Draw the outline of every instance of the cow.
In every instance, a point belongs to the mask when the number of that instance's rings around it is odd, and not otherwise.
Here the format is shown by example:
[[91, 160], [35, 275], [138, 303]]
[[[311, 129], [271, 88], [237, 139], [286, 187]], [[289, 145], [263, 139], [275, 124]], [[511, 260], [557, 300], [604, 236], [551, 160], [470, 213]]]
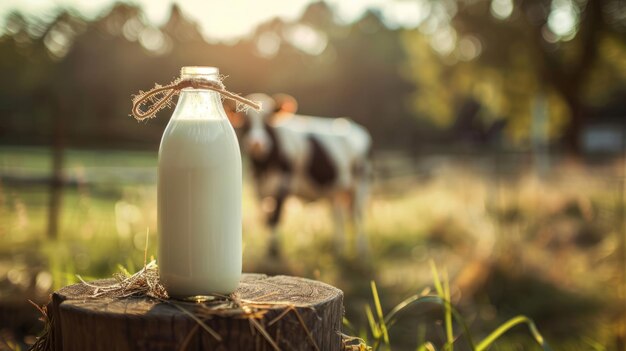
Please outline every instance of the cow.
[[327, 118], [296, 115], [297, 103], [293, 97], [285, 94], [269, 95], [257, 93], [246, 97], [261, 103], [262, 107], [260, 111], [250, 109], [244, 112], [236, 112], [231, 105], [225, 105], [228, 115], [239, 136], [241, 147], [250, 160], [256, 192], [266, 212], [266, 221], [271, 233], [268, 253], [271, 258], [280, 255], [277, 229], [286, 199], [291, 195], [307, 202], [325, 198], [332, 204], [335, 232], [336, 250], [343, 253], [345, 244], [344, 228], [348, 218], [352, 222], [356, 238], [357, 251], [363, 255], [367, 249], [366, 239], [363, 232], [363, 213], [368, 195], [371, 176], [371, 155], [372, 141], [369, 132], [362, 126], [346, 118]]

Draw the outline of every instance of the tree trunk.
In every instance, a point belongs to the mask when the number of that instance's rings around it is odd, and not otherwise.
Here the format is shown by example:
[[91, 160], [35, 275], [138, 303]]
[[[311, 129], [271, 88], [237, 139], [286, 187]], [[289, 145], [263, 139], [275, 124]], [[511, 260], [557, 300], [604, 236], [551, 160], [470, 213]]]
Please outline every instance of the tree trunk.
[[[232, 314], [218, 316], [210, 314], [207, 306], [200, 303], [169, 300], [165, 301], [144, 297], [118, 298], [89, 298], [92, 289], [82, 284], [71, 285], [55, 292], [48, 308], [49, 317], [53, 319], [51, 332], [56, 350], [264, 350], [276, 350], [266, 338], [271, 338], [280, 350], [341, 350], [340, 334], [343, 314], [343, 294], [340, 290], [321, 282], [289, 276], [267, 276], [259, 274], [245, 274], [236, 293], [241, 300], [265, 305], [267, 312], [257, 316], [256, 322], [267, 332], [266, 336], [236, 309]], [[220, 337], [221, 341], [200, 326], [190, 313], [200, 319]], [[113, 280], [101, 280], [93, 283], [97, 285], [111, 284]], [[289, 305], [297, 312], [289, 311], [283, 315]]]
[[[547, 23], [547, 17], [538, 23], [527, 22], [534, 32], [532, 45], [536, 53], [536, 59], [538, 71], [538, 78], [542, 81], [548, 82], [561, 96], [567, 105], [570, 112], [570, 120], [563, 136], [563, 140], [568, 153], [573, 156], [580, 156], [582, 152], [582, 137], [583, 123], [587, 117], [581, 92], [587, 81], [592, 67], [596, 63], [599, 52], [600, 36], [604, 25], [603, 12], [604, 0], [587, 1], [581, 17], [577, 37], [579, 44], [579, 53], [571, 59], [565, 60], [562, 50], [556, 50], [554, 46], [547, 45], [543, 37], [543, 31]], [[532, 11], [532, 7], [537, 5], [533, 2], [523, 2], [526, 11]]]
[[572, 156], [579, 156], [583, 153], [582, 144], [582, 134], [584, 125], [583, 125], [586, 115], [584, 107], [577, 97], [565, 96], [565, 101], [567, 104], [570, 115], [570, 119], [563, 136], [567, 152]]

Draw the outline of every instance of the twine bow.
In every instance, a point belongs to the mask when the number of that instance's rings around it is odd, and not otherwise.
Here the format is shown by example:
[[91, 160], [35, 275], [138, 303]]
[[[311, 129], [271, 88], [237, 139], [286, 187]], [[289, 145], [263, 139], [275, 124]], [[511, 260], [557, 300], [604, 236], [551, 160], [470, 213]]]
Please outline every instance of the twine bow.
[[[166, 107], [171, 106], [173, 97], [178, 94], [181, 90], [186, 88], [201, 89], [207, 89], [217, 92], [225, 98], [236, 101], [238, 110], [242, 104], [244, 109], [250, 107], [258, 111], [261, 109], [261, 103], [250, 100], [227, 90], [221, 81], [216, 81], [198, 78], [190, 78], [188, 79], [179, 79], [165, 86], [155, 85], [155, 87], [147, 92], [140, 91], [133, 99], [132, 114], [135, 119], [139, 121], [155, 117], [157, 112]], [[152, 104], [145, 112], [141, 108], [144, 104]]]

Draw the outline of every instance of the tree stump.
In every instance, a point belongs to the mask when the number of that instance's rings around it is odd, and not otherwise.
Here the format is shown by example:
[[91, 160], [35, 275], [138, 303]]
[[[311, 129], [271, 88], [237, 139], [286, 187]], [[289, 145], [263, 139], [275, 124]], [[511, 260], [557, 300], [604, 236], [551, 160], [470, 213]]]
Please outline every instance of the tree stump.
[[[56, 350], [270, 350], [341, 350], [341, 329], [343, 313], [343, 294], [341, 290], [321, 282], [290, 276], [269, 276], [258, 274], [244, 274], [236, 292], [241, 300], [265, 306], [262, 314], [253, 321], [240, 315], [220, 316], [201, 314], [202, 303], [164, 301], [147, 297], [107, 298], [86, 297], [91, 289], [82, 284], [71, 285], [54, 293], [48, 308], [48, 314], [52, 321], [50, 336]], [[197, 317], [220, 336], [221, 341], [202, 327]], [[89, 283], [103, 286], [113, 283], [112, 278]], [[252, 324], [257, 322], [263, 329], [264, 333]], [[268, 336], [275, 344], [268, 342]]]

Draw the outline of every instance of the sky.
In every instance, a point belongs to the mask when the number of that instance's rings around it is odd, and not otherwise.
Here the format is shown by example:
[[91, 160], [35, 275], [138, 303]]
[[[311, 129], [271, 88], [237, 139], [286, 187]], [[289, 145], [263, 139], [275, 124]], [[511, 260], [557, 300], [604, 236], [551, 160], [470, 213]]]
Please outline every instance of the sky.
[[[252, 33], [258, 25], [278, 16], [287, 21], [297, 19], [310, 3], [319, 0], [122, 0], [125, 2], [139, 5], [143, 10], [147, 20], [155, 26], [161, 25], [168, 19], [172, 3], [178, 4], [187, 18], [197, 21], [206, 40], [210, 42], [221, 41], [231, 43]], [[406, 0], [324, 0], [333, 9], [338, 21], [348, 23], [359, 18], [369, 9], [376, 9], [387, 26], [391, 28], [414, 28], [421, 25], [420, 30], [432, 36], [431, 47], [445, 56], [455, 48], [456, 34], [445, 19], [457, 9], [454, 1]], [[4, 20], [9, 12], [16, 10], [27, 16], [37, 17], [45, 21], [52, 21], [61, 8], [73, 8], [88, 18], [94, 18], [105, 13], [116, 0], [0, 0], [0, 36], [4, 31]], [[546, 41], [569, 40], [573, 38], [577, 30], [579, 15], [573, 0], [553, 0], [548, 21], [549, 32], [544, 32]], [[491, 0], [490, 5], [491, 14], [497, 19], [505, 21], [510, 17], [514, 6], [513, 0]], [[311, 37], [303, 33], [302, 37]]]
[[[298, 18], [309, 4], [315, 0], [151, 0], [135, 0], [126, 2], [140, 5], [150, 22], [158, 26], [167, 20], [172, 3], [178, 3], [186, 16], [198, 22], [206, 38], [226, 41], [233, 40], [251, 33], [257, 25], [275, 17], [291, 20]], [[358, 18], [369, 8], [375, 8], [381, 11], [390, 27], [414, 27], [426, 17], [428, 10], [426, 3], [412, 0], [327, 0], [328, 4], [335, 9], [340, 21], [349, 22]], [[11, 11], [18, 10], [24, 14], [45, 19], [53, 16], [59, 8], [73, 8], [89, 18], [94, 18], [113, 5], [113, 0], [1, 0], [0, 5], [0, 21]], [[0, 28], [4, 24], [0, 22]]]

